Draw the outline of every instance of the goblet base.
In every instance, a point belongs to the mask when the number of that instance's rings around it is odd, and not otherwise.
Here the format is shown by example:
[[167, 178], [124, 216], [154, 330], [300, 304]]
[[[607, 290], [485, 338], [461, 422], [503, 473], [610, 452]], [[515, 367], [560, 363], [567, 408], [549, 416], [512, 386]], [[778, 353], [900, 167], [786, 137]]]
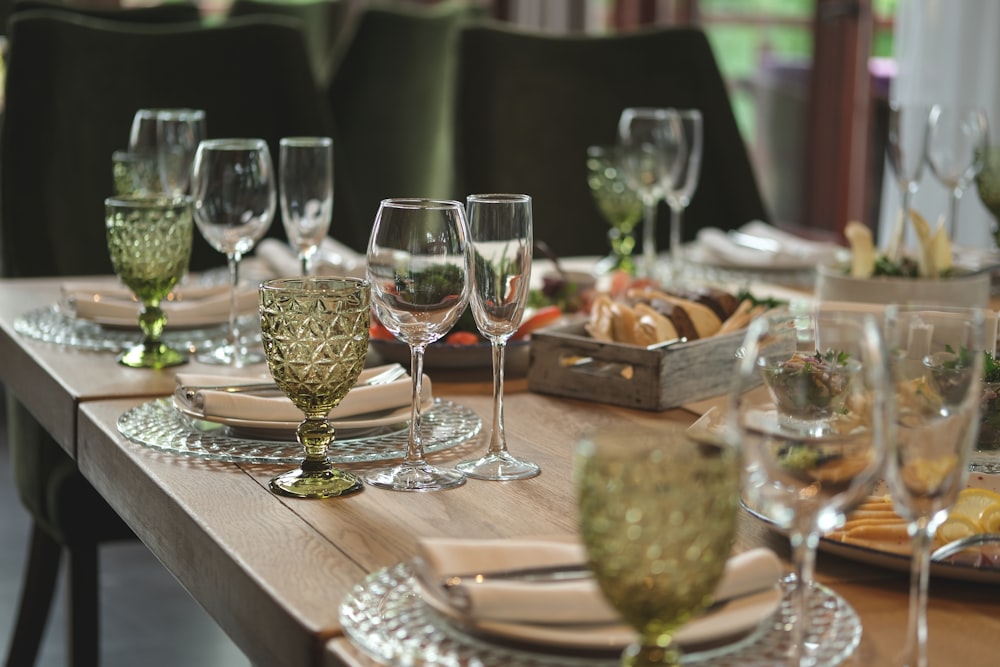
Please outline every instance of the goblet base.
[[281, 495], [299, 498], [313, 498], [317, 499], [335, 497], [351, 494], [363, 490], [362, 480], [354, 474], [338, 469], [328, 469], [316, 471], [308, 471], [298, 468], [281, 474], [271, 479], [269, 485], [272, 492]]
[[189, 359], [187, 354], [169, 347], [163, 343], [143, 343], [126, 351], [118, 357], [118, 362], [125, 366], [133, 368], [146, 368], [157, 369], [181, 365], [187, 363]]
[[264, 355], [258, 352], [254, 352], [243, 350], [242, 354], [237, 355], [231, 345], [225, 345], [200, 354], [196, 356], [197, 361], [209, 365], [222, 365], [240, 367], [261, 363], [265, 361]]
[[457, 487], [465, 483], [467, 477], [461, 472], [439, 468], [426, 463], [414, 465], [404, 463], [388, 469], [375, 471], [365, 477], [365, 481], [372, 486], [385, 489], [399, 491], [413, 491], [417, 492], [441, 490]]
[[457, 470], [472, 478], [494, 481], [501, 481], [525, 479], [540, 475], [540, 469], [538, 465], [530, 461], [516, 459], [507, 452], [495, 454], [488, 454], [477, 460], [464, 461], [455, 466]]

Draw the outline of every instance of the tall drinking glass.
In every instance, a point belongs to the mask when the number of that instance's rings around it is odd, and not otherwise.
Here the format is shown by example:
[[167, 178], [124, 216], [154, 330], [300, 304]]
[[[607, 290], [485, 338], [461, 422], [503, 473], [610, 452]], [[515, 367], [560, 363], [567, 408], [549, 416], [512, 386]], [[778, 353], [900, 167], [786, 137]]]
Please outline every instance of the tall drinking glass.
[[172, 195], [189, 193], [193, 159], [199, 143], [206, 138], [206, 123], [204, 110], [181, 108], [138, 109], [130, 129], [129, 150], [135, 152], [143, 152], [155, 155], [157, 163], [162, 192]]
[[113, 266], [116, 273], [142, 304], [138, 319], [144, 338], [141, 344], [124, 352], [118, 359], [123, 365], [139, 368], [162, 368], [186, 363], [187, 353], [169, 347], [160, 340], [167, 318], [160, 305], [187, 270], [191, 252], [193, 231], [190, 197], [149, 197], [122, 195], [105, 199], [107, 241]]
[[643, 217], [643, 204], [634, 190], [630, 187], [625, 175], [623, 150], [621, 146], [595, 146], [588, 147], [586, 156], [588, 186], [597, 207], [610, 226], [609, 235], [611, 254], [599, 262], [596, 271], [603, 274], [618, 269], [634, 275], [636, 267], [632, 254], [635, 246], [634, 227]]
[[205, 363], [241, 366], [262, 361], [264, 356], [246, 350], [240, 334], [237, 307], [237, 295], [239, 283], [239, 263], [243, 255], [249, 252], [270, 227], [276, 207], [276, 190], [270, 153], [266, 142], [261, 139], [218, 139], [202, 141], [195, 155], [193, 183], [194, 217], [200, 232], [213, 248], [226, 255], [230, 277], [229, 337], [224, 345], [198, 358]]
[[926, 160], [933, 174], [950, 191], [950, 209], [948, 221], [949, 238], [953, 238], [957, 227], [958, 205], [965, 190], [983, 168], [985, 150], [988, 144], [988, 122], [986, 112], [978, 107], [934, 105], [929, 114]]
[[350, 391], [364, 367], [367, 352], [370, 311], [370, 288], [366, 280], [351, 278], [306, 277], [266, 281], [260, 288], [261, 335], [269, 370], [279, 388], [306, 416], [296, 430], [297, 441], [305, 448], [306, 456], [298, 468], [279, 474], [270, 481], [270, 489], [278, 494], [302, 498], [327, 498], [361, 491], [363, 482], [351, 473], [333, 467], [327, 450], [336, 435], [327, 415]]
[[516, 458], [509, 453], [505, 437], [503, 405], [504, 355], [507, 339], [518, 329], [527, 299], [530, 279], [533, 242], [531, 197], [519, 194], [480, 194], [467, 197], [467, 214], [473, 253], [471, 299], [472, 311], [480, 332], [491, 341], [493, 370], [493, 417], [487, 454], [482, 457], [457, 464], [456, 469], [470, 477], [489, 480], [509, 480], [529, 478], [540, 473], [538, 464]]
[[672, 172], [673, 180], [664, 186], [666, 200], [671, 210], [670, 243], [671, 271], [671, 279], [675, 281], [681, 273], [682, 263], [682, 217], [691, 200], [698, 185], [703, 148], [703, 121], [701, 111], [694, 109], [685, 109], [676, 111], [683, 146], [678, 152], [677, 168]]
[[789, 532], [796, 578], [792, 595], [795, 622], [790, 627], [788, 665], [815, 665], [817, 641], [812, 629], [809, 612], [816, 550], [821, 535], [839, 526], [847, 512], [869, 494], [883, 469], [890, 426], [891, 403], [888, 399], [888, 376], [881, 332], [873, 316], [838, 312], [798, 313], [779, 311], [757, 318], [747, 330], [731, 399], [729, 423], [732, 434], [742, 443], [747, 471], [744, 493], [748, 504]]
[[663, 183], [675, 181], [680, 147], [680, 129], [677, 115], [672, 109], [652, 108], [626, 108], [620, 115], [618, 131], [620, 143], [625, 152], [624, 162], [626, 175], [631, 186], [643, 202], [643, 272], [646, 277], [655, 278], [657, 253], [656, 242], [656, 217], [658, 202], [664, 198]]
[[967, 461], [977, 439], [981, 396], [981, 378], [984, 359], [984, 313], [978, 309], [891, 305], [886, 310], [886, 335], [897, 406], [897, 437], [893, 439], [887, 473], [887, 481], [896, 512], [906, 520], [913, 547], [907, 641], [898, 664], [907, 667], [927, 667], [927, 596], [931, 543], [938, 527], [964, 487], [968, 472]]
[[309, 275], [309, 263], [329, 229], [332, 215], [333, 197], [333, 167], [332, 140], [328, 137], [287, 137], [280, 140], [279, 162], [280, 200], [283, 224], [290, 243], [297, 251], [303, 275]]
[[892, 228], [886, 253], [890, 259], [899, 260], [904, 250], [905, 227], [911, 214], [912, 198], [918, 190], [925, 162], [930, 106], [920, 104], [904, 105], [894, 100], [890, 105], [888, 130], [887, 157], [899, 187], [901, 199], [901, 211]]
[[466, 476], [458, 471], [439, 468], [426, 461], [422, 439], [420, 398], [425, 347], [448, 333], [468, 305], [469, 297], [468, 275], [471, 267], [471, 247], [464, 207], [460, 202], [428, 199], [386, 199], [381, 202], [370, 237], [367, 253], [367, 275], [371, 285], [373, 306], [378, 319], [395, 337], [408, 344], [411, 352], [412, 404], [408, 445], [402, 462], [390, 468], [375, 471], [366, 477], [367, 482], [378, 487], [402, 491], [431, 491], [459, 486], [465, 482]]
[[676, 424], [650, 421], [616, 426], [584, 436], [578, 443], [575, 468], [581, 533], [590, 568], [604, 596], [638, 633], [638, 640], [622, 653], [623, 666], [680, 665], [681, 651], [672, 642], [674, 631], [708, 606], [732, 548], [741, 478], [740, 456], [733, 441], [700, 439]]

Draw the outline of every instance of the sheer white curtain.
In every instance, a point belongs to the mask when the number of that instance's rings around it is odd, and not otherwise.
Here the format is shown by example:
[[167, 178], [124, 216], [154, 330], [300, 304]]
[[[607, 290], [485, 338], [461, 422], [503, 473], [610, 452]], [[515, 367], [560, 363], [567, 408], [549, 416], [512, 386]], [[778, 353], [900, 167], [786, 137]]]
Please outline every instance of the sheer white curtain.
[[[1000, 3], [995, 0], [902, 0], [897, 10], [894, 39], [895, 55], [899, 70], [890, 95], [901, 103], [940, 104], [974, 103], [983, 106], [989, 116], [991, 145], [1000, 145], [1000, 14]], [[992, 234], [993, 219], [981, 203], [973, 183], [965, 192], [960, 204], [954, 242], [963, 246], [990, 248], [994, 245]], [[912, 206], [934, 225], [939, 216], [948, 214], [949, 194], [926, 167]], [[880, 241], [883, 247], [900, 206], [899, 188], [891, 169], [886, 163], [880, 221]], [[907, 226], [908, 244], [916, 245], [911, 229]]]

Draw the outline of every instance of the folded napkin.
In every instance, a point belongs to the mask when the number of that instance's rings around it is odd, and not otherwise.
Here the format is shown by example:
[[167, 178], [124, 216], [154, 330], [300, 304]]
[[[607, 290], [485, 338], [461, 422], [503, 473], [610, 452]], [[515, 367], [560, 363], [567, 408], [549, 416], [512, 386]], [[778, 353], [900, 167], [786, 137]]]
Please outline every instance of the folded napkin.
[[[112, 325], [138, 326], [137, 318], [140, 306], [129, 289], [117, 282], [91, 281], [70, 281], [62, 284], [62, 302], [79, 318]], [[191, 327], [224, 323], [228, 320], [230, 304], [230, 288], [226, 286], [179, 286], [160, 304], [168, 318], [168, 327]], [[239, 313], [254, 312], [258, 307], [258, 289], [254, 286], [240, 287], [237, 296], [237, 308]]]
[[697, 245], [704, 262], [743, 267], [764, 268], [802, 268], [835, 261], [846, 250], [836, 244], [813, 241], [796, 236], [763, 222], [753, 221], [740, 228], [734, 236], [717, 228], [702, 228], [697, 235]]
[[[280, 422], [297, 424], [303, 419], [302, 412], [283, 394], [276, 390], [273, 394], [234, 393], [217, 390], [205, 390], [189, 391], [189, 388], [226, 385], [256, 384], [272, 381], [269, 375], [240, 376], [185, 373], [177, 373], [174, 399], [182, 410], [190, 414], [196, 414], [210, 421], [214, 418], [236, 419], [258, 422]], [[368, 368], [361, 373], [357, 384], [329, 414], [330, 419], [337, 420], [399, 408], [410, 404], [412, 393], [412, 381], [407, 373], [391, 383], [365, 386], [367, 381], [394, 365]], [[430, 379], [424, 375], [420, 402], [426, 405], [432, 395]]]
[[[330, 275], [364, 277], [366, 269], [365, 258], [350, 248], [329, 237], [324, 237], [316, 253], [311, 260], [311, 272], [317, 275]], [[255, 251], [257, 257], [265, 262], [270, 273], [280, 277], [301, 275], [301, 263], [295, 250], [288, 244], [273, 238], [260, 240]]]
[[[490, 579], [460, 584], [465, 615], [480, 620], [505, 621], [540, 624], [597, 624], [621, 622], [621, 617], [605, 600], [593, 577], [566, 581], [541, 583], [508, 579]], [[495, 572], [512, 569], [581, 564], [585, 562], [584, 548], [577, 541], [550, 539], [517, 539], [473, 540], [437, 538], [422, 540], [419, 545], [421, 557], [438, 582], [449, 576]], [[768, 549], [756, 549], [730, 557], [715, 593], [716, 602], [772, 588], [776, 585], [782, 572], [780, 560]]]

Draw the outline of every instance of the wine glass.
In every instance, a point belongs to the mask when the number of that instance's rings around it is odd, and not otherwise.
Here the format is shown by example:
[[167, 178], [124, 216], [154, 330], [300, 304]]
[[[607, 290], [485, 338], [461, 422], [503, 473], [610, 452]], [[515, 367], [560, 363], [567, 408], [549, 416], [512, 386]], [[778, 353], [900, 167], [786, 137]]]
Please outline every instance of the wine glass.
[[680, 130], [676, 113], [672, 109], [631, 107], [623, 110], [619, 119], [618, 131], [620, 143], [624, 150], [624, 161], [625, 173], [630, 185], [643, 202], [643, 274], [652, 279], [656, 275], [655, 265], [657, 256], [655, 227], [658, 202], [664, 198], [663, 183], [674, 182], [680, 148], [679, 137]]
[[367, 353], [371, 303], [371, 292], [367, 280], [353, 278], [305, 277], [275, 279], [264, 282], [259, 290], [262, 341], [269, 370], [278, 387], [306, 416], [296, 429], [296, 437], [307, 453], [298, 468], [279, 474], [270, 480], [269, 486], [274, 493], [301, 498], [325, 498], [349, 494], [363, 489], [363, 483], [356, 475], [333, 467], [328, 455], [328, 449], [335, 436], [335, 430], [328, 419], [328, 413], [339, 404], [355, 384], [364, 367]]
[[237, 293], [239, 282], [239, 263], [243, 255], [249, 252], [271, 225], [276, 206], [276, 191], [270, 154], [266, 141], [259, 139], [214, 139], [200, 142], [195, 156], [193, 178], [194, 217], [200, 232], [213, 248], [226, 254], [230, 277], [229, 335], [225, 344], [199, 357], [199, 361], [211, 364], [225, 364], [238, 367], [263, 360], [263, 355], [246, 351], [240, 335], [237, 313]]
[[112, 165], [113, 191], [115, 195], [129, 195], [154, 196], [161, 193], [162, 188], [155, 156], [149, 153], [124, 150], [117, 150], [112, 153]]
[[456, 322], [468, 305], [469, 296], [468, 277], [471, 265], [471, 248], [464, 208], [460, 202], [428, 199], [386, 199], [380, 203], [367, 249], [367, 275], [371, 284], [373, 306], [378, 319], [394, 336], [408, 344], [411, 352], [412, 404], [408, 445], [402, 462], [390, 468], [375, 471], [366, 477], [367, 482], [378, 487], [402, 491], [426, 491], [450, 488], [463, 484], [467, 478], [462, 472], [435, 467], [426, 461], [422, 442], [420, 397], [423, 373], [423, 357], [426, 346], [444, 336]]
[[703, 121], [701, 111], [694, 109], [676, 110], [682, 148], [678, 152], [677, 168], [671, 172], [672, 181], [664, 185], [665, 198], [671, 210], [670, 243], [671, 271], [671, 280], [675, 280], [680, 274], [682, 259], [682, 217], [691, 200], [698, 185], [703, 148]]
[[982, 108], [974, 107], [934, 105], [931, 109], [928, 121], [928, 133], [926, 149], [926, 160], [933, 174], [950, 192], [949, 238], [954, 238], [957, 223], [958, 205], [965, 190], [982, 168], [984, 151], [988, 144], [988, 122], [986, 113]]
[[911, 213], [912, 197], [917, 193], [925, 162], [930, 107], [922, 104], [904, 105], [897, 101], [891, 101], [889, 110], [888, 127], [887, 157], [897, 181], [901, 197], [901, 212], [891, 231], [886, 253], [890, 259], [899, 260], [903, 255], [905, 227]]
[[798, 313], [780, 309], [753, 320], [743, 341], [728, 416], [729, 431], [743, 446], [747, 475], [744, 491], [747, 504], [789, 532], [795, 571], [792, 599], [795, 621], [790, 627], [788, 664], [814, 665], [815, 635], [811, 634], [809, 606], [817, 544], [821, 535], [839, 525], [848, 511], [870, 493], [884, 466], [892, 406], [888, 398], [888, 375], [880, 328], [872, 315], [826, 311]]
[[981, 378], [984, 359], [984, 312], [979, 309], [891, 305], [886, 309], [886, 337], [897, 406], [897, 437], [893, 439], [886, 477], [895, 510], [907, 522], [912, 544], [909, 620], [906, 644], [898, 664], [908, 667], [927, 667], [927, 594], [931, 544], [936, 530], [964, 487], [968, 472], [967, 461], [977, 437], [981, 395]]
[[135, 114], [130, 132], [129, 150], [149, 153], [156, 156], [162, 192], [174, 195], [187, 193], [190, 187], [192, 164], [195, 152], [200, 142], [206, 138], [205, 111], [197, 109], [177, 108], [173, 109], [140, 109]]
[[309, 274], [309, 263], [329, 229], [332, 214], [333, 198], [333, 171], [332, 140], [328, 137], [287, 137], [280, 140], [279, 162], [280, 196], [283, 225], [291, 245], [297, 250], [303, 276]]
[[606, 273], [616, 270], [623, 270], [631, 274], [635, 273], [635, 265], [632, 255], [635, 246], [634, 227], [643, 217], [643, 204], [626, 179], [623, 167], [623, 150], [621, 146], [595, 146], [587, 148], [588, 186], [598, 208], [610, 226], [609, 235], [611, 254], [598, 263], [597, 273]]
[[995, 247], [1000, 247], [1000, 146], [988, 146], [983, 149], [981, 159], [982, 166], [976, 177], [977, 191], [983, 204], [994, 218], [993, 233]]
[[504, 354], [507, 339], [518, 329], [528, 295], [533, 244], [532, 225], [532, 202], [530, 196], [518, 194], [483, 194], [468, 196], [467, 201], [467, 216], [473, 255], [471, 289], [471, 302], [473, 314], [480, 332], [491, 341], [493, 369], [493, 419], [487, 454], [477, 459], [459, 463], [455, 468], [470, 477], [489, 480], [512, 480], [532, 477], [540, 473], [538, 465], [529, 461], [517, 459], [508, 452], [504, 428], [503, 400]]
[[121, 195], [105, 199], [107, 240], [112, 263], [117, 275], [142, 304], [138, 319], [144, 338], [141, 344], [126, 351], [118, 359], [125, 366], [137, 368], [162, 368], [185, 363], [189, 359], [184, 352], [170, 348], [160, 340], [167, 318], [160, 305], [187, 270], [191, 252], [193, 232], [191, 201], [190, 197], [150, 197], [130, 195]]
[[623, 652], [622, 665], [680, 665], [681, 650], [671, 643], [673, 632], [708, 606], [732, 548], [737, 514], [742, 463], [735, 442], [723, 439], [707, 440], [673, 423], [648, 420], [596, 431], [583, 437], [577, 445], [575, 468], [580, 527], [589, 566], [605, 598], [639, 634], [638, 641]]

